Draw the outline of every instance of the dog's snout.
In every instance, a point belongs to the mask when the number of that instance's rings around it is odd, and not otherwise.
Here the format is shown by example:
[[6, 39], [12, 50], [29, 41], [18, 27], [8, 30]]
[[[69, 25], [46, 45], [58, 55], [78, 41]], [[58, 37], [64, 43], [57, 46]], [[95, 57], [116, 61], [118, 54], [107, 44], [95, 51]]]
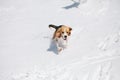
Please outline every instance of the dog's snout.
[[64, 37], [67, 38], [66, 34]]

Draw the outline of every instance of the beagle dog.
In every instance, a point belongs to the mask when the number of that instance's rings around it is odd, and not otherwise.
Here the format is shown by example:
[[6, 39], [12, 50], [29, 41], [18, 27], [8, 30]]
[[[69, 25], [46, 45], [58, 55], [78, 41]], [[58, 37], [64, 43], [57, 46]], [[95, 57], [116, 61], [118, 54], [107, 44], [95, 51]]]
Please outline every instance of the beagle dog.
[[52, 38], [55, 42], [58, 52], [58, 53], [67, 47], [67, 45], [68, 39], [71, 34], [72, 28], [68, 26], [62, 25], [58, 26], [51, 24], [49, 26], [50, 29], [51, 27], [55, 29], [55, 31], [53, 35], [53, 38]]

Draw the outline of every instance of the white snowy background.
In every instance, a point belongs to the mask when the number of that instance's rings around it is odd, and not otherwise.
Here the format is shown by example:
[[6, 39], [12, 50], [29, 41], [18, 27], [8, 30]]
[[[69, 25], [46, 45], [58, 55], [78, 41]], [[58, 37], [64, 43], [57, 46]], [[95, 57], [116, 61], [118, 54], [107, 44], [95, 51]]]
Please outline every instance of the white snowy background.
[[[120, 0], [64, 0], [0, 0], [0, 80], [120, 80]], [[52, 44], [51, 40], [54, 30], [47, 28], [49, 24], [61, 25], [62, 24], [71, 26], [73, 29], [71, 37], [69, 41], [68, 48], [60, 53], [61, 54], [56, 54], [56, 47]]]

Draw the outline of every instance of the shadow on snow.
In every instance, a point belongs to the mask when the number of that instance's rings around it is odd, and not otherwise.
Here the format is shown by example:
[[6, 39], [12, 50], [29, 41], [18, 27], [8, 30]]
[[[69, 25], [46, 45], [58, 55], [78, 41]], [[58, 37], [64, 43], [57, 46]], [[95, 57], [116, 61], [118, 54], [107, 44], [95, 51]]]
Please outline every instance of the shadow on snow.
[[48, 49], [46, 50], [48, 51], [55, 52], [53, 53], [58, 54], [57, 48], [54, 41], [52, 39]]
[[79, 4], [80, 6], [80, 1], [77, 2], [72, 0], [73, 2], [73, 3], [67, 6], [63, 7], [65, 9], [78, 8]]

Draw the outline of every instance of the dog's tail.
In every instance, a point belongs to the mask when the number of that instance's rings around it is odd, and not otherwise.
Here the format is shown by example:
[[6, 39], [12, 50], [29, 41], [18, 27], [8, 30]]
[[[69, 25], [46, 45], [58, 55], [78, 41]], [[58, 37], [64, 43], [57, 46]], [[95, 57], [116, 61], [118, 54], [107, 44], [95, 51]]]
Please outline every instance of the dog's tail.
[[50, 23], [49, 28], [51, 27], [57, 30], [57, 29], [61, 27], [63, 25], [58, 26], [51, 24]]
[[49, 28], [51, 27], [57, 29], [57, 26], [52, 24], [51, 25], [50, 23]]

